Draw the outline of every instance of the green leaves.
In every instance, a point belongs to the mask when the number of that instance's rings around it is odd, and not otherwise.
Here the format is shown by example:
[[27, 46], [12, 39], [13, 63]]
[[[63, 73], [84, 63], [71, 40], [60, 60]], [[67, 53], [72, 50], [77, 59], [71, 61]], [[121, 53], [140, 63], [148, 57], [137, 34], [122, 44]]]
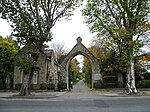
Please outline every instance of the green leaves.
[[21, 68], [22, 69], [24, 69], [24, 71], [27, 71], [32, 68], [36, 67], [38, 58], [39, 58], [39, 52], [37, 51], [34, 52], [30, 51], [22, 51], [24, 52], [20, 51], [18, 55], [16, 55], [14, 59], [15, 63], [15, 65]]
[[20, 38], [19, 40], [29, 42], [29, 41], [38, 45], [39, 46], [44, 45], [42, 44], [46, 41], [50, 41], [52, 38], [51, 28], [55, 25], [55, 23], [63, 17], [67, 17], [73, 14], [70, 14], [78, 7], [81, 5], [82, 1], [83, 0], [33, 0], [2, 0], [0, 3], [0, 8], [1, 18], [6, 19], [7, 19], [10, 24], [11, 28], [12, 26], [13, 33], [12, 31], [13, 36]]
[[84, 17], [85, 17], [85, 21], [88, 25], [91, 31], [91, 32], [96, 33], [99, 40], [103, 40], [104, 45], [108, 47], [109, 49], [112, 45], [112, 49], [115, 49], [118, 54], [118, 55], [122, 56], [123, 55], [128, 55], [131, 53], [133, 56], [143, 45], [142, 40], [139, 40], [139, 37], [145, 32], [149, 30], [148, 25], [150, 24], [148, 20], [148, 16], [149, 12], [148, 9], [150, 9], [149, 3], [148, 0], [88, 0], [88, 2], [86, 6], [83, 10], [82, 12]]
[[17, 49], [14, 41], [9, 37], [5, 38], [0, 38], [0, 78], [1, 76], [6, 77], [7, 75], [11, 76], [13, 75], [14, 67], [14, 57], [17, 52]]

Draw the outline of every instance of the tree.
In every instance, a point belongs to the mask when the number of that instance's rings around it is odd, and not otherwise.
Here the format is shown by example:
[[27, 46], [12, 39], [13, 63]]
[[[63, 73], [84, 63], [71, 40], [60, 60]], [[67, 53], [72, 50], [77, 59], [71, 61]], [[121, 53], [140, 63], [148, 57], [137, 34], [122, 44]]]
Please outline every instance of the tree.
[[1, 78], [5, 85], [6, 83], [6, 78], [9, 78], [10, 82], [10, 83], [11, 88], [13, 83], [13, 79], [14, 63], [14, 57], [18, 50], [15, 43], [12, 39], [13, 38], [9, 37], [4, 38], [0, 37], [0, 80]]
[[[13, 30], [12, 35], [16, 37], [19, 42], [24, 44], [25, 43], [29, 42], [42, 51], [44, 46], [43, 47], [44, 42], [49, 41], [52, 39], [51, 29], [60, 18], [64, 17], [66, 18], [72, 15], [72, 13], [75, 9], [81, 5], [82, 1], [83, 0], [1, 0], [0, 3], [0, 8], [1, 18], [6, 19], [9, 23], [12, 29]], [[23, 84], [26, 82], [23, 82], [21, 92], [20, 90], [20, 95], [26, 95], [30, 94], [29, 90], [30, 84], [33, 74], [33, 70], [34, 66], [31, 66], [31, 68], [25, 69], [27, 74], [24, 75], [27, 77], [27, 83], [29, 84]], [[35, 64], [36, 66], [36, 61], [38, 57], [38, 53], [34, 52], [36, 53], [28, 53], [26, 54], [30, 54], [32, 60]]]
[[140, 54], [137, 58], [136, 56], [136, 64], [135, 62], [136, 68], [136, 72], [135, 70], [138, 80], [139, 81], [144, 79], [145, 80], [149, 80], [150, 78], [150, 74], [149, 76], [147, 69], [148, 71], [148, 68], [149, 64], [145, 65], [147, 61], [148, 63], [150, 60], [150, 53], [148, 52], [146, 53], [145, 53], [141, 55]]
[[79, 63], [77, 60], [77, 58], [76, 60], [75, 58], [71, 60], [69, 67], [70, 79], [71, 77], [70, 81], [71, 80], [75, 83], [77, 79], [79, 74], [80, 74], [80, 70]]
[[[82, 67], [83, 74], [82, 72], [84, 79], [85, 77], [85, 81], [87, 84], [88, 85], [91, 87], [92, 85], [91, 86], [92, 82], [92, 68], [90, 60], [86, 57], [84, 57], [83, 60], [83, 69]], [[96, 58], [99, 60], [101, 59], [99, 58], [103, 55], [99, 52], [101, 52], [101, 48], [100, 50], [99, 47], [95, 45], [94, 46], [92, 42], [91, 48], [90, 46], [88, 49], [94, 56]]]
[[[128, 67], [128, 80], [127, 85], [128, 83], [129, 91], [130, 93], [135, 92], [137, 92], [135, 85], [134, 66], [134, 55], [139, 49], [142, 45], [142, 40], [139, 39], [142, 34], [150, 29], [149, 26], [149, 21], [147, 15], [148, 17], [149, 12], [150, 4], [148, 0], [88, 0], [86, 7], [83, 11], [83, 16], [85, 16], [86, 20], [86, 22], [89, 26], [90, 30], [97, 33], [99, 38], [102, 38], [103, 40], [107, 40], [107, 45], [111, 46], [115, 46], [120, 58], [120, 62]], [[129, 82], [131, 82], [131, 85], [129, 85]]]
[[[99, 58], [98, 58], [100, 62], [100, 67], [101, 73], [104, 77], [103, 78], [106, 76], [114, 76], [118, 77], [118, 85], [115, 86], [119, 86], [122, 87], [123, 85], [123, 81], [124, 81], [126, 80], [122, 78], [126, 76], [126, 70], [127, 72], [125, 65], [121, 64], [120, 62], [120, 58], [118, 54], [117, 48], [114, 44], [114, 46], [109, 46], [109, 45], [108, 41], [106, 41], [97, 37], [98, 38], [94, 38], [92, 44], [93, 46], [97, 47], [97, 50], [95, 51], [99, 52]], [[104, 84], [105, 82], [105, 78], [104, 80]], [[111, 78], [109, 77], [106, 79]]]
[[83, 81], [88, 85], [89, 85], [90, 88], [92, 85], [92, 67], [90, 61], [85, 57], [84, 56], [83, 61], [82, 74], [85, 80]]
[[57, 43], [53, 43], [51, 46], [51, 47], [54, 51], [55, 58], [58, 63], [60, 64], [63, 60], [65, 56], [66, 56], [68, 51], [66, 47], [65, 48], [65, 44]]

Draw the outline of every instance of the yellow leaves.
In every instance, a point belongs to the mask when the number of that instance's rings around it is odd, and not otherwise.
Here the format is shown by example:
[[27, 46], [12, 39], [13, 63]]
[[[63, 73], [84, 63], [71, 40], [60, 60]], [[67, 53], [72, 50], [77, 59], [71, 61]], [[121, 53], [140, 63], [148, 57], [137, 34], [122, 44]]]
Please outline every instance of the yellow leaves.
[[146, 57], [147, 60], [150, 60], [150, 54], [147, 54]]
[[84, 56], [83, 61], [84, 66], [85, 66], [89, 69], [91, 69], [91, 64], [89, 60], [85, 57]]
[[138, 56], [139, 60], [149, 60], [150, 62], [150, 52], [149, 54], [145, 54], [140, 56], [139, 58]]
[[0, 42], [0, 47], [5, 46], [12, 46], [14, 44], [7, 39], [1, 39]]
[[12, 39], [11, 37], [7, 37], [5, 38], [0, 38], [0, 47], [10, 47], [11, 49], [14, 48], [15, 43]]
[[91, 47], [87, 49], [98, 59], [100, 56], [100, 49], [99, 48], [95, 46], [91, 46]]
[[113, 65], [111, 64], [112, 65], [108, 65], [105, 69], [106, 72], [113, 72]]
[[107, 72], [126, 72], [126, 68], [123, 67], [118, 65], [119, 64], [111, 64], [109, 65], [105, 68], [106, 73]]
[[72, 59], [70, 63], [71, 67], [70, 69], [72, 69], [70, 70], [77, 74], [78, 72], [79, 74], [80, 68], [78, 65], [78, 61], [76, 59]]
[[6, 49], [11, 52], [13, 52], [14, 56], [17, 52], [17, 50], [14, 45], [15, 45], [14, 41], [12, 40], [10, 40], [12, 39], [8, 37], [6, 38], [0, 38], [0, 48], [2, 49]]

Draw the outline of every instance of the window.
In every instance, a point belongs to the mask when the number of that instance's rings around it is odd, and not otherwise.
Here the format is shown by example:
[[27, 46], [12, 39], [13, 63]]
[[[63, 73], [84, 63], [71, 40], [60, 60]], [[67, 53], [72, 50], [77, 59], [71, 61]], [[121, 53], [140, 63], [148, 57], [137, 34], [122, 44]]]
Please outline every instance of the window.
[[38, 82], [38, 71], [34, 71], [33, 74], [33, 78], [32, 82], [33, 84], [37, 84]]

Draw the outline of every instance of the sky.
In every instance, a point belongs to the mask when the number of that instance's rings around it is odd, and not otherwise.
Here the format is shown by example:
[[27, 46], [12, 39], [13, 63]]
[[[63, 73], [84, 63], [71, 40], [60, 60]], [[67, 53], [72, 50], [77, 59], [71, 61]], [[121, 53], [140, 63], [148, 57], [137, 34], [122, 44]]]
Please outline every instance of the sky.
[[[69, 20], [61, 19], [61, 21], [57, 21], [54, 27], [52, 28], [53, 38], [51, 42], [49, 42], [49, 44], [57, 42], [58, 43], [66, 44], [65, 45], [70, 51], [72, 48], [76, 43], [76, 39], [80, 36], [82, 38], [82, 42], [87, 48], [91, 42], [93, 35], [94, 34], [90, 33], [89, 28], [88, 30], [87, 24], [84, 23], [84, 17], [82, 15], [81, 9], [82, 10], [84, 6], [85, 8], [86, 1], [87, 0], [85, 0], [83, 6], [82, 6], [74, 11], [74, 15], [71, 17], [69, 18], [72, 20]], [[11, 29], [8, 24], [6, 20], [0, 19], [0, 35], [4, 37], [5, 37], [11, 34]]]
[[52, 29], [53, 34], [54, 38], [52, 41], [53, 42], [58, 42], [65, 43], [66, 47], [67, 45], [69, 49], [73, 47], [76, 43], [76, 39], [80, 36], [82, 38], [82, 42], [87, 48], [91, 42], [93, 36], [92, 35], [89, 30], [87, 26], [88, 25], [84, 23], [84, 17], [82, 17], [82, 14], [79, 8], [77, 11], [76, 9], [74, 16], [71, 17], [71, 20], [64, 20], [60, 21], [57, 23], [56, 24]]
[[[87, 24], [84, 23], [85, 20], [83, 16], [82, 17], [82, 13], [81, 11], [85, 6], [86, 3], [84, 2], [83, 6], [82, 6], [76, 10], [75, 9], [74, 14], [70, 19], [72, 20], [64, 20], [64, 19], [60, 21], [58, 21], [52, 29], [53, 37], [54, 37], [51, 43], [60, 43], [65, 44], [66, 47], [70, 50], [74, 47], [77, 41], [75, 40], [79, 37], [83, 38], [82, 39], [82, 43], [86, 46], [84, 47], [89, 47], [91, 42], [92, 42], [92, 41], [94, 34], [90, 33], [90, 31], [88, 27], [87, 28]], [[79, 55], [77, 55], [76, 58], [80, 64], [79, 66], [82, 67], [82, 64], [83, 56]]]
[[[66, 48], [69, 50], [71, 50], [74, 46], [76, 43], [76, 39], [80, 36], [82, 39], [82, 43], [86, 46], [84, 47], [89, 47], [92, 40], [94, 36], [94, 34], [90, 33], [90, 31], [86, 24], [84, 22], [85, 20], [82, 14], [81, 10], [85, 7], [86, 3], [86, 0], [84, 0], [83, 6], [74, 11], [74, 15], [70, 18], [72, 20], [67, 20], [61, 19], [61, 21], [57, 21], [54, 27], [52, 28], [53, 38], [51, 42], [49, 42], [49, 47], [50, 45], [50, 44], [55, 43], [65, 44]], [[3, 37], [9, 36], [11, 34], [11, 30], [6, 20], [0, 19], [0, 35]], [[82, 62], [82, 58], [80, 55], [77, 57], [78, 61]]]
[[[82, 10], [84, 6], [85, 8], [86, 1], [87, 0], [85, 0], [82, 6], [74, 11], [74, 15], [69, 18], [72, 20], [68, 20], [62, 19], [59, 21], [57, 21], [55, 25], [52, 29], [53, 37], [52, 41], [48, 43], [49, 45], [49, 47], [52, 43], [56, 43], [65, 44], [65, 47], [69, 50], [71, 50], [75, 45], [77, 41], [75, 40], [80, 36], [82, 39], [82, 43], [86, 46], [84, 47], [89, 47], [90, 44], [94, 35], [91, 33], [90, 32], [87, 26], [88, 25], [84, 23], [85, 19], [82, 15], [81, 9]], [[0, 19], [0, 35], [3, 37], [9, 36], [11, 33], [11, 29], [9, 25], [6, 20]], [[78, 55], [80, 56], [77, 56], [78, 61], [82, 62], [82, 56]]]

